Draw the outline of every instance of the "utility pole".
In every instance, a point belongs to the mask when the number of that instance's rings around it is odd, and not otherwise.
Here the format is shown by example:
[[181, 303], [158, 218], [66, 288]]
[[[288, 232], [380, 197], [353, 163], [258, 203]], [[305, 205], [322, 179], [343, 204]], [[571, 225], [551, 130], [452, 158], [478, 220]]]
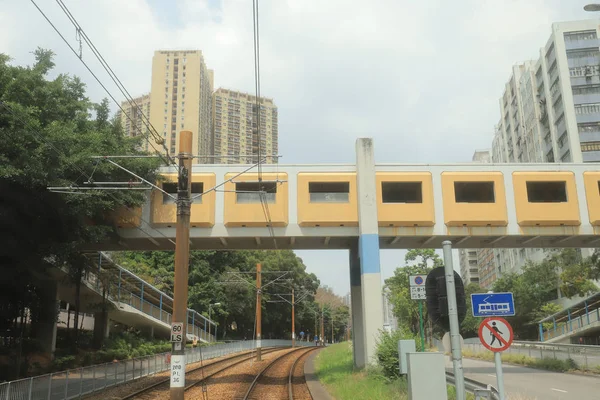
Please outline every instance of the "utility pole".
[[184, 400], [185, 374], [185, 352], [187, 324], [188, 279], [189, 257], [190, 216], [191, 204], [190, 196], [192, 155], [192, 131], [181, 131], [179, 146], [179, 163], [178, 178], [176, 236], [174, 284], [174, 295], [172, 323], [183, 323], [182, 336], [182, 342], [173, 342], [172, 347], [170, 393], [170, 400]]
[[321, 340], [321, 341], [324, 346], [325, 341], [324, 340], [324, 303], [322, 306], [321, 318], [320, 322]]
[[295, 305], [294, 288], [292, 288], [291, 291], [292, 314], [292, 348], [296, 347], [295, 346]]
[[331, 344], [335, 343], [334, 342], [334, 330], [333, 317], [332, 315], [331, 322]]
[[256, 266], [256, 288], [257, 292], [256, 311], [256, 329], [257, 351], [257, 356], [256, 360], [261, 362], [261, 317], [262, 305], [261, 282], [261, 265], [259, 262]]

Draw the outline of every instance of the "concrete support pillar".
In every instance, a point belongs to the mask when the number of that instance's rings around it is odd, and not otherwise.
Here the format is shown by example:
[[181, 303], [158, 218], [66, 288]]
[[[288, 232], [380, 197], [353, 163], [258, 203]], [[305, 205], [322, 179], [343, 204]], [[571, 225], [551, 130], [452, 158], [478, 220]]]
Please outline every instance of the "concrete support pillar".
[[57, 283], [53, 281], [45, 281], [40, 285], [39, 292], [41, 299], [40, 305], [41, 309], [37, 326], [34, 331], [36, 337], [39, 341], [44, 353], [48, 354], [52, 359], [56, 348], [57, 324], [59, 305], [58, 298]]
[[364, 334], [364, 323], [362, 305], [361, 274], [358, 246], [357, 244], [350, 249], [349, 256], [350, 274], [351, 296], [352, 333], [352, 338], [354, 365], [357, 368], [364, 368], [366, 364], [366, 356]]
[[379, 333], [383, 326], [383, 311], [379, 245], [376, 185], [373, 140], [369, 138], [359, 138], [356, 143], [356, 155], [359, 228], [359, 253], [361, 272], [362, 314], [364, 318], [363, 323], [366, 363], [371, 364], [375, 363], [375, 349]]

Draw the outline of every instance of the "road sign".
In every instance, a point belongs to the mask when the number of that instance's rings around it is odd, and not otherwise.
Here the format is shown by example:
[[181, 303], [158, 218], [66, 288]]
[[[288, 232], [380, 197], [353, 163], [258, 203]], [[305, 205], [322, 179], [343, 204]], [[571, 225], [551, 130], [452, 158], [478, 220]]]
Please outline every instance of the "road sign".
[[473, 317], [509, 316], [515, 316], [515, 311], [514, 302], [512, 293], [478, 293], [478, 294], [471, 294], [472, 308]]
[[416, 300], [425, 300], [426, 296], [425, 287], [426, 275], [410, 275], [409, 278], [409, 283], [411, 295], [411, 299]]
[[423, 287], [410, 287], [411, 299], [416, 300], [425, 300], [426, 298], [426, 293], [424, 285]]
[[411, 287], [425, 287], [426, 275], [413, 275], [409, 276], [409, 283]]
[[175, 342], [178, 343], [183, 342], [183, 323], [178, 322], [176, 323], [172, 323], [171, 326], [171, 342]]
[[479, 330], [479, 338], [483, 346], [494, 352], [502, 352], [509, 348], [513, 341], [514, 336], [512, 328], [508, 322], [504, 319], [499, 317], [486, 318], [480, 325]]

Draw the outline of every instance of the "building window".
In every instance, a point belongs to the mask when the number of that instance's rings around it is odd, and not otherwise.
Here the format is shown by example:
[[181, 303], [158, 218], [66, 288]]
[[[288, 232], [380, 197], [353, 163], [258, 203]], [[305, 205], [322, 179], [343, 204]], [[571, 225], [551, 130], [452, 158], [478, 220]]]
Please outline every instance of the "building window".
[[244, 204], [253, 203], [259, 203], [263, 202], [270, 203], [275, 203], [277, 190], [276, 182], [239, 182], [235, 184], [236, 186], [236, 203]]
[[581, 151], [583, 152], [596, 151], [600, 151], [600, 142], [589, 142], [585, 143], [582, 143], [581, 146]]
[[455, 200], [458, 203], [495, 203], [494, 182], [454, 182]]
[[382, 203], [422, 203], [422, 182], [381, 182], [382, 196]]
[[554, 203], [567, 202], [566, 181], [531, 181], [526, 183], [528, 199], [529, 203]]
[[310, 202], [317, 203], [345, 203], [349, 202], [349, 182], [309, 182], [309, 190]]

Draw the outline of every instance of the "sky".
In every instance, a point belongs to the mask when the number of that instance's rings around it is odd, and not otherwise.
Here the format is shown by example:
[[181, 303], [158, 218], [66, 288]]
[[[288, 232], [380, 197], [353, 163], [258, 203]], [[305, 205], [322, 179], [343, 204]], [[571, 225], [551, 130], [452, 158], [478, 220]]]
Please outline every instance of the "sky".
[[[359, 137], [373, 137], [377, 163], [445, 163], [470, 161], [474, 150], [491, 147], [494, 126], [500, 118], [498, 101], [515, 63], [536, 58], [550, 35], [552, 22], [600, 17], [582, 10], [587, 1], [571, 0], [420, 0], [260, 0], [259, 8], [261, 95], [273, 98], [279, 110], [279, 138], [281, 163], [354, 163], [354, 141]], [[63, 0], [133, 97], [150, 91], [151, 56], [156, 49], [201, 49], [209, 68], [215, 70], [215, 86], [250, 92], [254, 91], [252, 8], [251, 0]], [[39, 46], [56, 52], [56, 72], [77, 75], [87, 84], [88, 94], [94, 102], [108, 96], [28, 0], [0, 0], [0, 51], [12, 56], [14, 64], [25, 65], [32, 63], [32, 51]], [[310, 271], [341, 295], [349, 291], [348, 251], [298, 251]], [[74, 28], [54, 0], [35, 0], [74, 48], [79, 48]], [[404, 251], [381, 251], [382, 276], [391, 276], [396, 267], [403, 265]], [[81, 55], [113, 94], [119, 94], [85, 46]]]

